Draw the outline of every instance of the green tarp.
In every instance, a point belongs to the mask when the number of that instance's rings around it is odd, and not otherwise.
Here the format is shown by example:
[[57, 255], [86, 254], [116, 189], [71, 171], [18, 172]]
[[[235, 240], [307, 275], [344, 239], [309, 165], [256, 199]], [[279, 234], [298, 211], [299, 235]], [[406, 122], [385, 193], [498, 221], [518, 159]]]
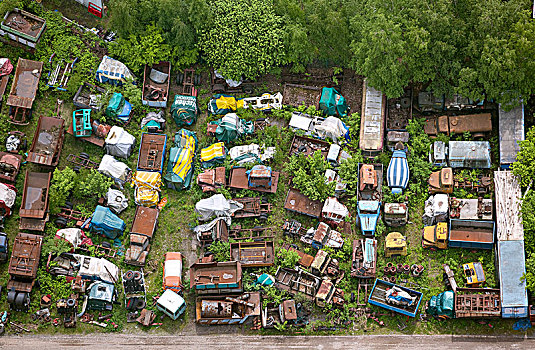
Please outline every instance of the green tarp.
[[175, 95], [174, 101], [171, 107], [171, 113], [174, 120], [178, 127], [187, 126], [192, 125], [196, 121], [198, 113], [197, 98], [193, 96]]
[[223, 142], [227, 144], [232, 142], [243, 135], [248, 134], [252, 134], [254, 131], [254, 125], [252, 121], [246, 121], [237, 117], [237, 115], [233, 113], [229, 113], [222, 118], [218, 120], [212, 122], [209, 124], [217, 125], [217, 128], [215, 132], [215, 136], [218, 140]]
[[343, 117], [347, 115], [347, 111], [348, 107], [345, 99], [336, 89], [323, 87], [319, 105], [320, 108], [326, 115], [333, 116]]
[[428, 303], [427, 313], [434, 317], [447, 318], [455, 318], [454, 301], [454, 291], [446, 291], [436, 296], [432, 296]]
[[117, 117], [119, 113], [123, 109], [125, 104], [125, 100], [121, 93], [114, 93], [111, 99], [110, 100], [105, 112], [106, 115], [110, 117], [117, 118]]

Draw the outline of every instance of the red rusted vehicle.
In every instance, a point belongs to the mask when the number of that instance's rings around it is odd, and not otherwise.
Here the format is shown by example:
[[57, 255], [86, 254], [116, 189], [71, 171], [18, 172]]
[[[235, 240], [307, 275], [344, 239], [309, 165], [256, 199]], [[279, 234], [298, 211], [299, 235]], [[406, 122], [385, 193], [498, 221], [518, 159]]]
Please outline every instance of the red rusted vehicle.
[[48, 197], [50, 184], [52, 173], [27, 172], [25, 178], [23, 193], [20, 210], [19, 209], [20, 222], [19, 229], [24, 230], [44, 231], [45, 224], [48, 220]]
[[14, 182], [19, 172], [22, 162], [22, 156], [17, 154], [10, 153], [4, 152], [0, 152], [0, 179], [10, 182]]
[[31, 148], [28, 154], [27, 161], [40, 165], [54, 167], [58, 164], [64, 140], [64, 120], [60, 118], [50, 117], [45, 117], [41, 116], [39, 119], [36, 131], [33, 140]]

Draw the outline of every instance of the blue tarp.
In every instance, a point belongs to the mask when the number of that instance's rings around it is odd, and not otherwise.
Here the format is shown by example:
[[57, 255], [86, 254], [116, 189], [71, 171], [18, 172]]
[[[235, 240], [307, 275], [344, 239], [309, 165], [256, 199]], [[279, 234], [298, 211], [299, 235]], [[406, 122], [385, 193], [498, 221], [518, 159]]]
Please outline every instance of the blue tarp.
[[498, 241], [498, 267], [500, 283], [500, 295], [502, 311], [502, 318], [519, 318], [527, 316], [528, 302], [526, 287], [526, 282], [523, 276], [526, 272], [525, 265], [524, 240], [512, 240], [510, 241]]
[[108, 208], [98, 205], [95, 210], [93, 214], [91, 219], [90, 228], [91, 232], [97, 233], [110, 239], [114, 239], [123, 235], [126, 225], [123, 220], [116, 215]]
[[392, 193], [400, 193], [407, 187], [410, 174], [407, 159], [406, 152], [402, 150], [394, 151], [387, 170], [387, 177], [388, 185], [391, 189]]

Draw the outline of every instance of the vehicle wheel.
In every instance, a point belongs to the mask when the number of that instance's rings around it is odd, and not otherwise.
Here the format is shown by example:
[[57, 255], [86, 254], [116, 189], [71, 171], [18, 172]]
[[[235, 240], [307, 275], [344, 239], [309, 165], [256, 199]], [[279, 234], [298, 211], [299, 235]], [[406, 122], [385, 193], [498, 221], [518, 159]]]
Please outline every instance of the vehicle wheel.
[[177, 76], [177, 85], [182, 85], [184, 80], [184, 73], [179, 73]]
[[268, 217], [267, 214], [261, 214], [259, 218], [260, 220], [265, 221], [269, 218]]
[[73, 209], [74, 207], [73, 203], [69, 201], [67, 201], [66, 200], [65, 205], [64, 207], [68, 209]]
[[33, 109], [30, 109], [28, 116], [28, 120], [32, 120], [33, 114]]
[[134, 275], [133, 271], [127, 271], [123, 276], [124, 280], [129, 281], [133, 279], [133, 275]]
[[264, 204], [268, 204], [269, 202], [267, 198], [266, 197], [262, 197], [261, 199], [261, 203]]
[[133, 276], [135, 277], [133, 277], [135, 281], [139, 281], [137, 282], [141, 281], [142, 277], [142, 276], [141, 272], [137, 271], [134, 271]]
[[105, 248], [111, 248], [111, 243], [106, 241], [105, 241], [103, 242], [102, 242], [101, 246]]
[[194, 82], [195, 86], [200, 86], [201, 84], [201, 76], [200, 74], [196, 74], [194, 78]]
[[135, 308], [138, 310], [143, 310], [141, 309], [145, 308], [146, 304], [145, 300], [140, 298], [136, 301]]
[[208, 257], [214, 254], [212, 253], [214, 252], [208, 251], [207, 251], [204, 253], [204, 257]]
[[245, 84], [244, 83], [243, 88], [244, 93], [248, 94], [252, 94], [253, 92], [253, 88], [252, 84]]
[[89, 160], [90, 158], [90, 157], [87, 153], [83, 152], [81, 153], [80, 153], [79, 157], [84, 159]]
[[73, 167], [73, 171], [76, 173], [79, 173], [81, 169], [81, 167], [77, 165]]
[[67, 298], [67, 305], [69, 308], [73, 308], [75, 305], [75, 300], [73, 298], [69, 298], [68, 300]]
[[67, 220], [64, 218], [62, 217], [60, 217], [56, 219], [54, 223], [55, 223], [55, 225], [61, 228], [63, 228], [67, 226]]
[[25, 140], [22, 140], [19, 148], [24, 151], [28, 150], [27, 149], [27, 140], [23, 139]]
[[13, 113], [13, 108], [14, 107], [10, 106], [9, 107], [8, 115], [11, 117]]

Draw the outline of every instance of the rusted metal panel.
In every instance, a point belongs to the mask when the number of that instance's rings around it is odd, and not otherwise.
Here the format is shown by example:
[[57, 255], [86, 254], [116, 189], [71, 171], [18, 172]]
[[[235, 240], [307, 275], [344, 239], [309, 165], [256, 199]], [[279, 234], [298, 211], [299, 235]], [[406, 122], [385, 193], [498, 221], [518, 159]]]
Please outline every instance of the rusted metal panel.
[[393, 130], [405, 130], [408, 124], [410, 119], [412, 119], [412, 101], [413, 97], [412, 93], [412, 89], [406, 88], [403, 95], [397, 98], [389, 99], [387, 102], [387, 109], [386, 128], [388, 131]]
[[288, 106], [297, 107], [302, 105], [309, 106], [314, 106], [319, 110], [319, 103], [321, 95], [321, 87], [310, 86], [295, 84], [285, 83], [283, 91], [283, 104]]
[[358, 200], [370, 200], [381, 201], [382, 197], [383, 169], [383, 164], [359, 164], [358, 168], [359, 170], [359, 179], [358, 196]]
[[287, 195], [284, 206], [285, 209], [302, 214], [316, 218], [320, 218], [321, 214], [323, 203], [317, 200], [314, 201], [310, 199], [302, 194], [296, 189], [290, 188]]
[[138, 163], [137, 168], [138, 170], [149, 171], [162, 172], [167, 138], [167, 135], [163, 134], [147, 133], [143, 133], [141, 139], [138, 157]]
[[225, 171], [226, 171], [225, 167], [218, 167], [214, 169], [209, 169], [199, 174], [196, 181], [198, 185], [202, 188], [203, 192], [207, 192], [214, 191], [222, 186], [226, 185], [226, 176]]
[[366, 239], [353, 240], [352, 251], [352, 256], [351, 277], [355, 277], [364, 279], [371, 278], [375, 278], [376, 274], [377, 256], [377, 241], [373, 239], [368, 238]]
[[234, 198], [233, 200], [242, 204], [243, 204], [243, 208], [233, 213], [232, 216], [236, 218], [258, 217], [266, 214], [266, 219], [269, 212], [270, 214], [273, 206], [269, 203], [265, 203], [261, 198], [257, 197], [246, 197], [244, 198]]
[[427, 119], [424, 128], [425, 133], [432, 136], [436, 136], [440, 133], [444, 133], [448, 135], [453, 134], [461, 134], [465, 132], [485, 133], [492, 131], [492, 121], [490, 113], [482, 113], [480, 114], [474, 114], [454, 116], [444, 115], [436, 117], [431, 117]]
[[130, 232], [146, 236], [151, 240], [156, 229], [159, 214], [159, 210], [156, 208], [149, 208], [141, 206], [137, 206], [134, 219], [131, 230]]
[[23, 218], [45, 219], [48, 208], [48, 191], [50, 184], [52, 173], [44, 173], [30, 172], [26, 171], [26, 174], [20, 211], [19, 212], [20, 217]]
[[274, 246], [273, 241], [264, 241], [260, 242], [235, 242], [230, 244], [230, 249], [231, 259], [240, 262], [243, 267], [255, 267], [272, 266], [274, 263]]
[[287, 243], [286, 243], [280, 248], [282, 249], [295, 252], [299, 255], [300, 259], [298, 262], [298, 264], [306, 268], [309, 268], [314, 260], [313, 256], [302, 252], [297, 249], [291, 245]]
[[41, 165], [54, 167], [58, 164], [64, 140], [64, 119], [53, 117], [45, 117], [41, 116], [39, 119], [32, 143], [32, 146], [28, 154], [27, 160], [30, 162]]
[[275, 275], [275, 282], [274, 286], [279, 289], [287, 291], [293, 294], [302, 293], [307, 299], [312, 300], [315, 298], [318, 289], [321, 283], [321, 279], [305, 271], [298, 267], [295, 269], [288, 269], [279, 267]]

